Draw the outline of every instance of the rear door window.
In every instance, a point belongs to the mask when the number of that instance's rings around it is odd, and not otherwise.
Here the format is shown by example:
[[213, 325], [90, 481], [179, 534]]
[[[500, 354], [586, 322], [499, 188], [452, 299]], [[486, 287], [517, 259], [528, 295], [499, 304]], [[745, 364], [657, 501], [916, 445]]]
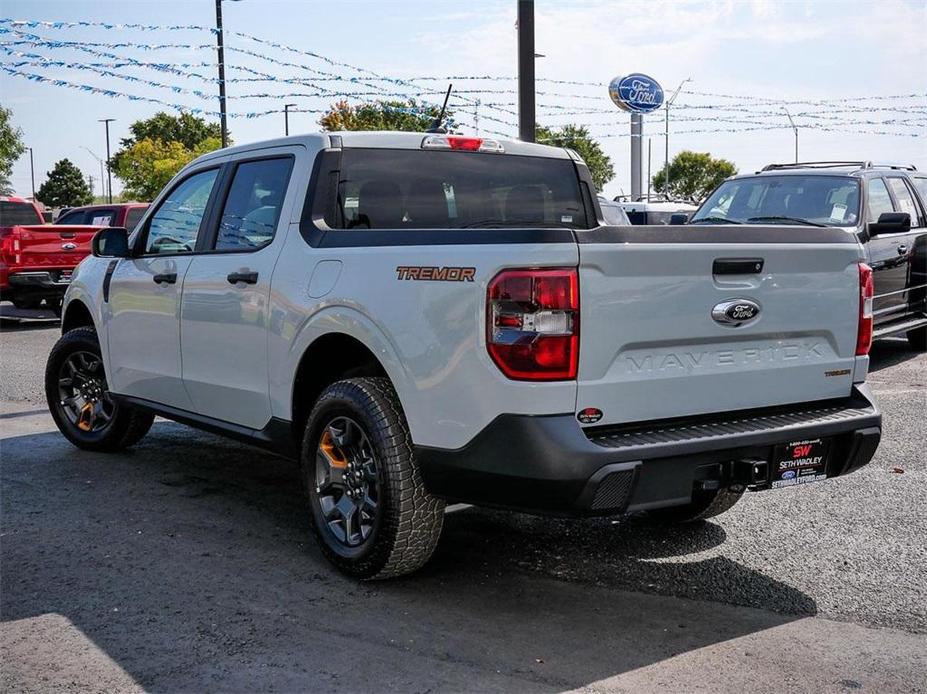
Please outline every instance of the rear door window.
[[278, 158], [244, 162], [237, 165], [221, 216], [215, 249], [225, 251], [252, 251], [267, 245], [272, 241], [279, 219], [293, 161], [293, 157], [278, 157]]
[[908, 187], [904, 179], [900, 177], [891, 177], [887, 179], [899, 208], [898, 212], [907, 212], [910, 216], [912, 228], [920, 225], [920, 221], [917, 207], [912, 192]]
[[885, 183], [882, 178], [873, 178], [868, 181], [869, 207], [869, 214], [868, 221], [873, 222], [877, 222], [880, 215], [887, 212], [894, 212], [895, 210], [889, 193]]
[[344, 150], [335, 209], [325, 218], [330, 227], [345, 229], [439, 229], [553, 227], [587, 228], [587, 219], [576, 172], [572, 160], [483, 153], [349, 148]]

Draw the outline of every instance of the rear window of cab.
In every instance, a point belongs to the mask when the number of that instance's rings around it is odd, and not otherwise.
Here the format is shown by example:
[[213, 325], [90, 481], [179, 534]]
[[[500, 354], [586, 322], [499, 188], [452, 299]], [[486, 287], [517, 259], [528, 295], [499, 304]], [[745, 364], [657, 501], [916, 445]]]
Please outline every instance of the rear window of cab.
[[587, 215], [575, 166], [570, 159], [523, 156], [476, 152], [348, 148], [342, 151], [336, 193], [324, 218], [331, 229], [384, 230], [551, 227], [588, 228]]

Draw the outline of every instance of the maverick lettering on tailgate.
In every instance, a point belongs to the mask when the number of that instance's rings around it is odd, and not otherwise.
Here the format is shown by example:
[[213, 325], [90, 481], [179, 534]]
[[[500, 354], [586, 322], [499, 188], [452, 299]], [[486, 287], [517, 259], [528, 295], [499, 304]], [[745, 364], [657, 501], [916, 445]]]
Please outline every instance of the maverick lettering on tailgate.
[[446, 267], [424, 266], [397, 266], [397, 280], [403, 280], [473, 282], [476, 270], [474, 267]]

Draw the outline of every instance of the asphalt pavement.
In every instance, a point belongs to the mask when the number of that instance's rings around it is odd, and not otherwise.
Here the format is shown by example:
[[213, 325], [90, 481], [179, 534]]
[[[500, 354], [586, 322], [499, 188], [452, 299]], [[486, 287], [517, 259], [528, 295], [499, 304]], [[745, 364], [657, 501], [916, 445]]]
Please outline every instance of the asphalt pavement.
[[873, 463], [851, 476], [803, 487], [747, 495], [732, 511], [688, 528], [655, 528], [638, 519], [556, 520], [466, 507], [449, 514], [437, 555], [422, 572], [393, 582], [355, 584], [328, 567], [313, 541], [291, 462], [160, 419], [141, 444], [125, 454], [102, 455], [75, 450], [57, 433], [45, 410], [41, 387], [45, 357], [59, 332], [51, 321], [0, 324], [0, 428], [0, 688], [4, 691], [432, 691], [927, 691], [927, 355], [914, 353], [903, 340], [885, 340], [874, 346], [870, 382], [885, 412], [885, 437]]

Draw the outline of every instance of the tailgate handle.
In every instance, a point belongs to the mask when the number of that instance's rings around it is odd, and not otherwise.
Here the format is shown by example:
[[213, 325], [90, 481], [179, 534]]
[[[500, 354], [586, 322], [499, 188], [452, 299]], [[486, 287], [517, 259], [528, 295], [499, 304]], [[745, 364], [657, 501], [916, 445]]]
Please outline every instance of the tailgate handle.
[[65, 239], [69, 239], [77, 237], [75, 232], [59, 232], [59, 234], [60, 238]]
[[713, 275], [742, 275], [757, 274], [762, 271], [764, 264], [764, 258], [720, 258], [713, 261]]

